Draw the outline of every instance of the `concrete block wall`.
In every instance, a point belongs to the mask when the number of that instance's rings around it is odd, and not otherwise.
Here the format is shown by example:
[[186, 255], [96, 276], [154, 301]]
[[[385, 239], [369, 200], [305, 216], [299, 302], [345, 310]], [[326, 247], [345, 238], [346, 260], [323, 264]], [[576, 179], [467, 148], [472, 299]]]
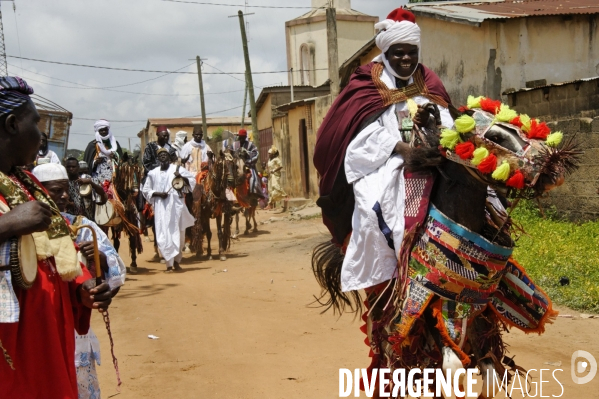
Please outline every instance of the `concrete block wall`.
[[567, 179], [563, 186], [549, 192], [548, 197], [542, 199], [543, 206], [555, 206], [560, 214], [570, 220], [577, 221], [599, 220], [599, 116], [593, 118], [587, 117], [578, 117], [551, 121], [549, 118], [540, 118], [545, 120], [553, 131], [563, 131], [566, 137], [575, 135], [584, 153], [581, 159], [580, 168]]
[[521, 91], [507, 94], [507, 101], [509, 105], [520, 113], [525, 113], [531, 116], [539, 117], [564, 118], [576, 116], [586, 113], [590, 113], [595, 117], [599, 108], [599, 78], [587, 81], [580, 81], [558, 85], [541, 87], [525, 91]]

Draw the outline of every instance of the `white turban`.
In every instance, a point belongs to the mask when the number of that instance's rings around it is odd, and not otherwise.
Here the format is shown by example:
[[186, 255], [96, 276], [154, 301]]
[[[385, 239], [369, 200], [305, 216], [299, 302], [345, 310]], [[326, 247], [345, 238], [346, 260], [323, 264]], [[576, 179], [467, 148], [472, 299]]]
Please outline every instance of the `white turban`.
[[405, 79], [409, 79], [410, 76], [406, 77], [399, 76], [390, 66], [386, 58], [385, 54], [393, 44], [408, 44], [417, 46], [420, 50], [420, 39], [421, 31], [417, 24], [406, 20], [399, 22], [389, 19], [387, 19], [376, 24], [374, 28], [380, 30], [380, 32], [375, 39], [377, 47], [382, 51], [382, 54], [374, 58], [373, 61], [378, 62], [383, 62], [391, 74], [398, 78]]
[[58, 164], [51, 163], [47, 163], [35, 167], [32, 172], [35, 177], [42, 183], [51, 181], [60, 180], [69, 180], [68, 175], [66, 169], [62, 165]]
[[[110, 123], [106, 120], [102, 119], [95, 122], [94, 126], [96, 142], [97, 142], [101, 152], [100, 156], [106, 157], [110, 157], [110, 153], [116, 153], [117, 149], [117, 144], [115, 139], [110, 128]], [[108, 136], [102, 137], [98, 131], [103, 128], [108, 128]], [[107, 149], [104, 143], [105, 140], [110, 140], [110, 144], [111, 148]]]
[[180, 138], [183, 139], [187, 138], [187, 132], [185, 131], [178, 131], [176, 134], [176, 138]]

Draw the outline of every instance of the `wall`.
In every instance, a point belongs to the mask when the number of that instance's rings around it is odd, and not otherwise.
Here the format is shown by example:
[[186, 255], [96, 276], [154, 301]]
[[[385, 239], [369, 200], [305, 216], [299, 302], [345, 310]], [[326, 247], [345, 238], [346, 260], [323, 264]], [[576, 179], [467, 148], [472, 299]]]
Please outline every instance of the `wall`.
[[418, 22], [422, 32], [422, 62], [437, 73], [443, 81], [455, 105], [464, 104], [468, 94], [483, 95], [499, 98], [503, 92], [509, 89], [518, 89], [526, 87], [526, 82], [545, 79], [547, 84], [565, 82], [599, 75], [599, 32], [598, 15], [577, 15], [569, 17], [553, 16], [545, 16], [484, 21], [479, 27], [458, 23], [439, 20], [419, 15]]
[[[314, 17], [313, 21], [294, 20], [292, 25], [286, 27], [288, 68], [293, 68], [294, 82], [297, 86], [301, 82], [300, 48], [303, 43], [313, 44], [314, 57], [313, 86], [320, 86], [328, 80], [328, 54], [326, 22], [322, 17]], [[337, 14], [338, 53], [340, 65], [354, 54], [369, 40], [375, 35], [374, 25], [377, 18], [348, 16]]]
[[[38, 109], [40, 120], [37, 125], [40, 131], [46, 133], [49, 137], [48, 141], [50, 149], [56, 153], [61, 160], [64, 157], [66, 148], [68, 141], [69, 131], [71, 123], [71, 117], [65, 113]], [[92, 131], [89, 136], [89, 142], [95, 139]]]
[[272, 102], [271, 104], [272, 97], [272, 93], [268, 93], [266, 99], [263, 104], [257, 111], [257, 124], [258, 130], [266, 129], [272, 126]]
[[595, 110], [599, 110], [599, 78], [586, 81], [578, 81], [566, 84], [555, 86], [550, 86], [523, 91], [514, 92], [507, 95], [508, 104], [520, 113], [525, 113], [534, 117], [551, 116], [552, 119], [568, 117], [578, 115], [584, 112], [591, 112]]
[[566, 136], [576, 134], [576, 138], [584, 152], [580, 168], [566, 180], [563, 186], [549, 192], [548, 197], [542, 200], [544, 207], [555, 205], [560, 214], [573, 221], [599, 220], [599, 196], [598, 192], [599, 186], [599, 117], [591, 118], [580, 118], [564, 119], [558, 121], [548, 122], [552, 129], [567, 132]]

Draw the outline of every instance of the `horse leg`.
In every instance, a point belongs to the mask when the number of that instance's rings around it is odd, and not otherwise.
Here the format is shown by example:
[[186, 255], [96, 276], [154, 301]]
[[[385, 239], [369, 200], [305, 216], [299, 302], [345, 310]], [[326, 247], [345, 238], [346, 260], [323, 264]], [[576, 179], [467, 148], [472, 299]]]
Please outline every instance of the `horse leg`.
[[112, 227], [112, 232], [113, 240], [114, 244], [113, 245], [117, 253], [118, 253], [120, 246], [120, 242], [119, 235], [115, 227]]
[[137, 254], [137, 247], [136, 238], [134, 235], [130, 235], [132, 236], [129, 236], [129, 245], [131, 256], [131, 268], [137, 268], [137, 262], [136, 264]]
[[235, 233], [233, 236], [233, 238], [237, 238], [240, 232], [239, 227], [239, 210], [235, 212], [235, 218], [236, 226]]
[[212, 234], [210, 226], [210, 218], [206, 217], [203, 224], [203, 231], [205, 235], [207, 243], [207, 256], [208, 260], [212, 260], [211, 251], [211, 242]]
[[[222, 213], [216, 218], [217, 226], [217, 231], [219, 246], [219, 257], [221, 261], [225, 261], [226, 259], [225, 251], [224, 244], [226, 239], [223, 230], [223, 213]], [[226, 215], [225, 217], [225, 224], [226, 222]]]
[[251, 218], [250, 209], [252, 208], [248, 208], [244, 209], [244, 214], [246, 225], [245, 232], [244, 230], [244, 235], [248, 235], [251, 228], [252, 227], [251, 222]]
[[257, 227], [256, 216], [256, 211], [257, 207], [252, 207], [251, 210], [251, 214], [253, 222], [253, 226], [254, 226], [253, 232], [257, 232], [258, 231]]

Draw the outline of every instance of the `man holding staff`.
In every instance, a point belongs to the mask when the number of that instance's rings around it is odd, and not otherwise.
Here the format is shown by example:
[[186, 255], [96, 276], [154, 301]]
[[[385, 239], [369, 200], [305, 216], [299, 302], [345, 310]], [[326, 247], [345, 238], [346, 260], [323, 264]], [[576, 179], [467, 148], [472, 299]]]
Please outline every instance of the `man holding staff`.
[[[43, 398], [54, 399], [77, 398], [78, 394], [76, 373], [74, 363], [75, 346], [74, 329], [84, 335], [89, 329], [91, 309], [106, 309], [112, 300], [109, 285], [105, 283], [95, 287], [95, 280], [79, 262], [69, 229], [55, 204], [34, 176], [22, 170], [21, 166], [35, 162], [41, 136], [37, 124], [41, 118], [29, 96], [33, 91], [24, 80], [16, 77], [0, 77], [0, 285], [2, 292], [0, 308], [0, 338], [4, 354], [0, 361], [0, 399], [16, 398], [25, 399]], [[34, 259], [20, 267], [36, 269], [37, 275], [29, 289], [17, 285], [19, 264], [25, 259]], [[27, 236], [33, 236], [34, 246], [19, 248], [18, 241]], [[37, 259], [37, 264], [29, 264]]]

